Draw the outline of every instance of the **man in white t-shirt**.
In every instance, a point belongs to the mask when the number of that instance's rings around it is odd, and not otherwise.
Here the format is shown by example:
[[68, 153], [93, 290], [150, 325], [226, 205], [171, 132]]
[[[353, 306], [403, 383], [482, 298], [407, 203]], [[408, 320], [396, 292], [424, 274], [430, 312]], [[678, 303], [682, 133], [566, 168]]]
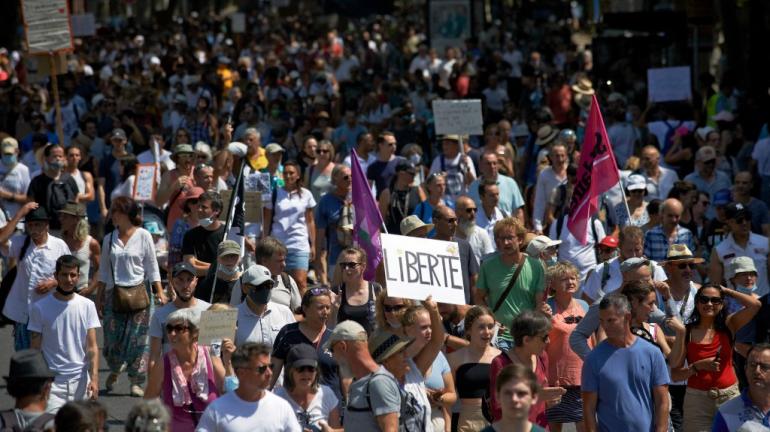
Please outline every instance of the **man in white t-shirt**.
[[56, 376], [51, 388], [46, 410], [53, 413], [70, 400], [97, 399], [99, 390], [98, 371], [99, 355], [95, 329], [101, 327], [95, 305], [91, 300], [76, 293], [81, 263], [74, 255], [64, 255], [57, 259], [55, 273], [57, 284], [56, 291], [31, 305], [28, 329], [31, 334], [31, 347], [42, 351], [47, 363]]
[[267, 390], [272, 374], [270, 363], [270, 346], [259, 343], [245, 343], [232, 354], [232, 365], [239, 382], [238, 389], [227, 393], [208, 405], [201, 418], [196, 429], [197, 432], [239, 432], [243, 431], [260, 432], [302, 432], [293, 410], [288, 402]]
[[160, 308], [155, 310], [151, 319], [148, 333], [150, 337], [150, 353], [148, 370], [151, 370], [154, 362], [160, 359], [162, 355], [170, 350], [170, 346], [164, 329], [167, 317], [173, 312], [180, 309], [189, 308], [200, 311], [206, 310], [211, 306], [208, 302], [198, 299], [194, 295], [198, 280], [195, 274], [195, 270], [189, 263], [181, 262], [176, 264], [172, 270], [172, 278], [170, 281], [170, 285], [176, 295], [174, 301], [168, 303]]

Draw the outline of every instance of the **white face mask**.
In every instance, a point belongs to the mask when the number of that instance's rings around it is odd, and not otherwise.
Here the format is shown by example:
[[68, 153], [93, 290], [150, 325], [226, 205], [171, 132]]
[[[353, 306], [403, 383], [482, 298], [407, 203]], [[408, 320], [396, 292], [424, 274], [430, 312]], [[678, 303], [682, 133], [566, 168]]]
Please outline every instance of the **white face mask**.
[[202, 218], [204, 219], [199, 219], [199, 225], [205, 228], [209, 226], [214, 222], [213, 218]]
[[238, 266], [230, 266], [220, 265], [218, 271], [224, 275], [227, 276], [232, 276], [236, 274], [238, 270]]
[[747, 287], [743, 285], [739, 284], [735, 284], [735, 288], [737, 292], [748, 295], [752, 294], [755, 290], [756, 288], [756, 284], [752, 287]]

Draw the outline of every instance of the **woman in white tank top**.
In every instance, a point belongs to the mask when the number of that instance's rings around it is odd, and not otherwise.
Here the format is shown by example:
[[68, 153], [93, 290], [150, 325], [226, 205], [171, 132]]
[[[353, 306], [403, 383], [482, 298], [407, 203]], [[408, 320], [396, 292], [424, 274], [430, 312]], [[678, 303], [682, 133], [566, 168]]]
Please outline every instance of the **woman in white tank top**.
[[60, 219], [62, 226], [61, 237], [66, 242], [70, 249], [71, 253], [79, 259], [81, 263], [79, 280], [77, 286], [78, 291], [81, 295], [88, 296], [92, 291], [92, 284], [89, 284], [89, 278], [92, 268], [95, 273], [98, 269], [100, 254], [100, 247], [99, 243], [89, 235], [89, 225], [85, 218], [86, 214], [84, 205], [79, 203], [69, 202], [63, 209], [59, 211]]
[[86, 202], [93, 201], [95, 197], [93, 178], [91, 173], [79, 170], [78, 168], [82, 159], [83, 152], [81, 148], [75, 145], [73, 145], [67, 149], [67, 167], [65, 172], [65, 176], [72, 177], [78, 188], [78, 202]]

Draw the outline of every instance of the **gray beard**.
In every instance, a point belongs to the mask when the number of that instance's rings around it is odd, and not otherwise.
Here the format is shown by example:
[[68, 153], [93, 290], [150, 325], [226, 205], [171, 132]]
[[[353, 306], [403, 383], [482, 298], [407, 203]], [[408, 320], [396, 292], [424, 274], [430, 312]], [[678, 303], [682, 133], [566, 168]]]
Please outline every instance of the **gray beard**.
[[475, 222], [471, 221], [464, 221], [458, 225], [457, 230], [457, 235], [465, 239], [466, 239], [473, 233], [475, 226]]

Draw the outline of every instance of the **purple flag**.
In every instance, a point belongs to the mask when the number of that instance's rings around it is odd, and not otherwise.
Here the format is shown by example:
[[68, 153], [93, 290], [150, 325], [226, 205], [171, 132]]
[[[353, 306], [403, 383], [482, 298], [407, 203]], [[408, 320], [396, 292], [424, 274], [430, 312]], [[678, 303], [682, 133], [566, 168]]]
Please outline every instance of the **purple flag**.
[[360, 165], [357, 153], [352, 149], [351, 162], [352, 188], [352, 205], [354, 209], [355, 217], [353, 236], [353, 242], [367, 253], [367, 266], [364, 278], [371, 281], [375, 278], [376, 269], [382, 260], [382, 245], [380, 235], [383, 224], [383, 220], [376, 202], [373, 196], [365, 174]]

